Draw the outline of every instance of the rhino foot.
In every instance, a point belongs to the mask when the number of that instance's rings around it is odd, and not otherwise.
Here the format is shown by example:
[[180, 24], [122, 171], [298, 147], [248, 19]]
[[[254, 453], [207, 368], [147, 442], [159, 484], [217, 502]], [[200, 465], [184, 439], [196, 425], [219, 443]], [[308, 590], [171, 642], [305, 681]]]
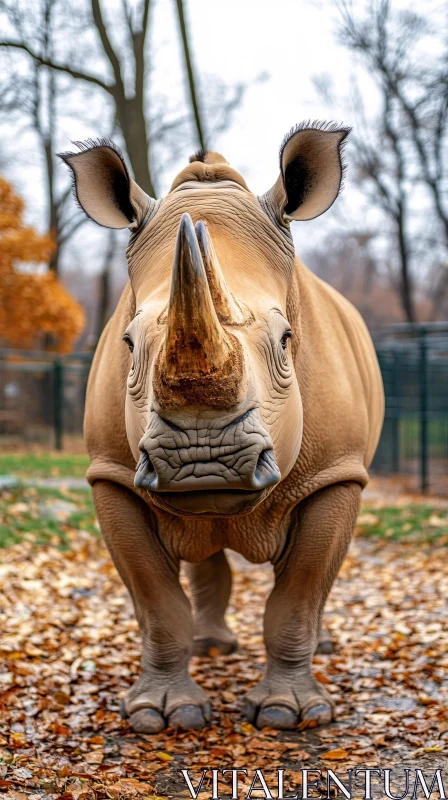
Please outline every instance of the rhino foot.
[[288, 681], [262, 679], [259, 684], [246, 695], [243, 702], [243, 712], [247, 719], [258, 728], [269, 727], [280, 730], [294, 729], [300, 723], [305, 723], [309, 722], [313, 725], [322, 725], [330, 723], [333, 718], [333, 701], [326, 691], [311, 677], [305, 683], [299, 679], [293, 686]]
[[231, 631], [227, 629], [222, 636], [203, 636], [194, 639], [193, 646], [193, 654], [196, 656], [207, 656], [214, 657], [217, 655], [228, 655], [235, 652], [238, 647], [238, 643]]
[[323, 628], [320, 630], [318, 642], [315, 653], [318, 654], [330, 654], [334, 653], [334, 646], [331, 638], [329, 633]]
[[[160, 687], [160, 677], [153, 688], [139, 689], [138, 684], [148, 686], [148, 678], [143, 677], [130, 691], [127, 697], [122, 700], [120, 711], [122, 718], [128, 719], [131, 727], [136, 733], [154, 734], [158, 733], [168, 726], [183, 730], [198, 729], [207, 725], [211, 719], [211, 709], [206, 694], [188, 675], [184, 680], [174, 683], [169, 689], [164, 691]], [[169, 682], [165, 677], [164, 683], [165, 687]]]

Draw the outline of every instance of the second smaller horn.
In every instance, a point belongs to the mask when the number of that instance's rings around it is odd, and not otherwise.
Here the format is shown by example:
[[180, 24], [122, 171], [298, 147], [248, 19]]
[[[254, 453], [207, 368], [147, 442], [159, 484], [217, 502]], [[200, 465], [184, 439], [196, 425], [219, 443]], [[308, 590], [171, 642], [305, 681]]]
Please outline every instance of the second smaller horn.
[[191, 377], [220, 371], [230, 356], [231, 348], [225, 333], [217, 316], [193, 223], [189, 214], [184, 212], [180, 222], [176, 242], [167, 319], [167, 327], [165, 345], [166, 374], [173, 378]]
[[228, 287], [211, 239], [206, 223], [200, 219], [195, 226], [195, 230], [207, 276], [213, 303], [220, 321], [225, 324], [242, 325], [253, 319], [250, 311], [233, 296]]

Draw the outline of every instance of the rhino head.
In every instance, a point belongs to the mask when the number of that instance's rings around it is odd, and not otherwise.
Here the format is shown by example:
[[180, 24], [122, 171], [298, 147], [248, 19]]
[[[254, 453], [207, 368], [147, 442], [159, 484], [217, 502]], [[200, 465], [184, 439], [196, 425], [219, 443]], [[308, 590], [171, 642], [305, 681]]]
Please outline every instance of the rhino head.
[[349, 131], [332, 125], [304, 124], [289, 132], [280, 150], [280, 175], [273, 187], [260, 198], [250, 192], [243, 178], [218, 154], [201, 152], [192, 157], [162, 202], [149, 198], [132, 179], [119, 150], [107, 140], [79, 146], [79, 152], [61, 155], [73, 172], [76, 199], [89, 217], [109, 228], [130, 228], [131, 235], [127, 256], [135, 309], [126, 330], [116, 331], [130, 349], [125, 415], [127, 436], [137, 464], [135, 486], [148, 491], [154, 503], [171, 512], [183, 515], [233, 515], [251, 512], [291, 470], [298, 457], [302, 438], [303, 420], [301, 396], [293, 358], [300, 335], [300, 305], [294, 267], [294, 249], [288, 222], [311, 219], [327, 210], [338, 195], [342, 177], [341, 147]]

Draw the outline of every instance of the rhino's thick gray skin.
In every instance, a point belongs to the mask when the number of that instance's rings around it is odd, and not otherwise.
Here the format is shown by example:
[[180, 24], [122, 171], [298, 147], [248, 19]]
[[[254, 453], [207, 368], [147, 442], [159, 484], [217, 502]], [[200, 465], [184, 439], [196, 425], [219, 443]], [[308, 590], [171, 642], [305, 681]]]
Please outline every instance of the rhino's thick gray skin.
[[[282, 144], [280, 177], [270, 191], [258, 199], [248, 189], [243, 178], [216, 153], [198, 154], [175, 180], [168, 195], [159, 203], [150, 198], [133, 182], [117, 149], [102, 141], [63, 157], [73, 171], [77, 198], [88, 215], [102, 225], [132, 230], [128, 254], [130, 280], [97, 348], [88, 387], [85, 429], [91, 464], [88, 474], [102, 531], [119, 573], [131, 593], [143, 639], [142, 675], [122, 703], [134, 731], [158, 732], [168, 724], [184, 728], [206, 725], [211, 715], [206, 695], [188, 675], [190, 653], [231, 652], [237, 644], [224, 619], [232, 581], [223, 548], [232, 548], [253, 562], [271, 561], [275, 567], [275, 587], [267, 603], [265, 619], [266, 674], [245, 700], [245, 714], [255, 725], [289, 729], [302, 720], [331, 721], [333, 713], [331, 698], [312, 676], [311, 661], [318, 642], [323, 605], [347, 550], [382, 423], [384, 392], [372, 343], [360, 316], [344, 298], [310, 273], [294, 254], [288, 221], [310, 219], [326, 211], [338, 195], [342, 174], [341, 147], [348, 131], [330, 125], [300, 126], [292, 131]], [[179, 584], [180, 560], [187, 562], [192, 596], [191, 606]]]

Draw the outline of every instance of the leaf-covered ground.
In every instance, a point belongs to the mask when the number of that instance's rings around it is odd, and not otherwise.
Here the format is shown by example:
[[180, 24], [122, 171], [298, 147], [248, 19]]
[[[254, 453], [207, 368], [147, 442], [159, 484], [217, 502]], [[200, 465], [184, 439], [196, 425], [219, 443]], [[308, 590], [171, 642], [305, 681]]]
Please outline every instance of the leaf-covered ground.
[[[315, 675], [335, 696], [339, 719], [329, 728], [289, 732], [257, 731], [244, 721], [239, 711], [239, 700], [263, 672], [264, 651], [261, 633], [263, 608], [272, 583], [269, 566], [252, 566], [233, 555], [235, 582], [228, 619], [240, 638], [240, 652], [224, 658], [192, 660], [191, 673], [210, 695], [214, 712], [212, 724], [202, 732], [180, 733], [170, 729], [154, 738], [133, 734], [118, 714], [119, 700], [138, 674], [140, 643], [131, 605], [98, 533], [89, 492], [19, 488], [1, 493], [0, 528], [6, 548], [1, 552], [0, 639], [1, 674], [0, 793], [9, 798], [88, 800], [103, 798], [189, 797], [180, 769], [190, 768], [195, 785], [203, 768], [248, 768], [247, 791], [255, 768], [262, 769], [268, 781], [278, 766], [286, 768], [288, 794], [300, 783], [302, 767], [332, 768], [343, 778], [348, 767], [403, 766], [442, 767], [448, 763], [448, 636], [446, 623], [448, 590], [448, 511], [428, 505], [363, 508], [357, 534], [328, 603], [326, 622], [337, 646], [334, 655], [314, 657]], [[211, 797], [210, 786], [205, 780], [199, 798]], [[221, 795], [232, 793], [221, 784]]]

